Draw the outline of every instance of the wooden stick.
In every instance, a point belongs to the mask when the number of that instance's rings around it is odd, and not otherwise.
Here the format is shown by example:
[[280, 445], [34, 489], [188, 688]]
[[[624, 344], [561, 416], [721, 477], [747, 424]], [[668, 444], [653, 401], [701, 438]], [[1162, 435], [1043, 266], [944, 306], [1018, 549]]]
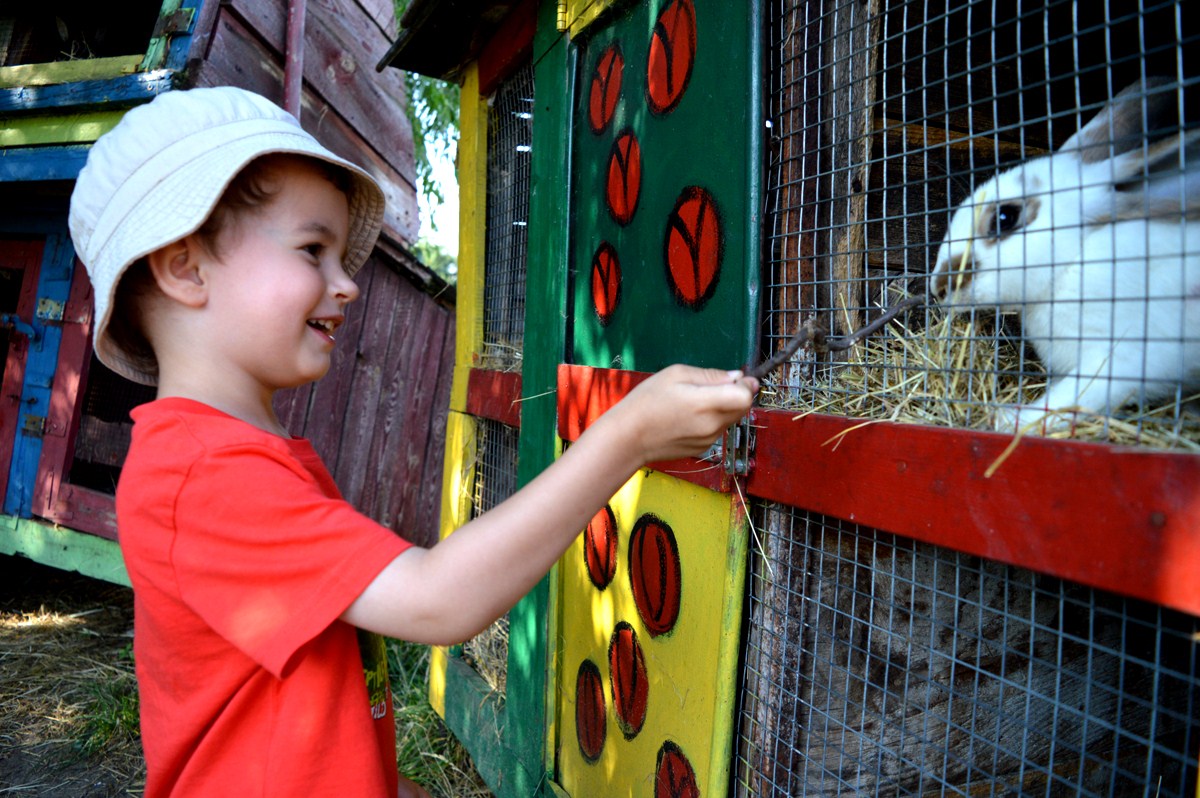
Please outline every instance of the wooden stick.
[[788, 341], [782, 350], [757, 365], [746, 370], [745, 374], [760, 380], [785, 363], [802, 347], [811, 343], [814, 351], [821, 353], [843, 351], [879, 330], [902, 313], [925, 302], [923, 297], [914, 296], [906, 299], [892, 306], [874, 320], [844, 338], [827, 338], [827, 332], [822, 326], [811, 320], [805, 321], [800, 328]]

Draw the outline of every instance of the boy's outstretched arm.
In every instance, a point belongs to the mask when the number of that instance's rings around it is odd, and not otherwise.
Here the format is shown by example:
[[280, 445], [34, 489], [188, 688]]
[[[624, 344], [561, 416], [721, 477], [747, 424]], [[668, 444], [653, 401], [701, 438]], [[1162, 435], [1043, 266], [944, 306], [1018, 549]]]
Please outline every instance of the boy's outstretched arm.
[[596, 421], [556, 462], [506, 501], [462, 527], [430, 549], [410, 548], [386, 567], [341, 617], [351, 624], [392, 637], [430, 644], [455, 644], [473, 636], [502, 615], [538, 582], [598, 511], [636, 470], [647, 463], [698, 454], [750, 409], [758, 381], [733, 372], [674, 365], [652, 376]]

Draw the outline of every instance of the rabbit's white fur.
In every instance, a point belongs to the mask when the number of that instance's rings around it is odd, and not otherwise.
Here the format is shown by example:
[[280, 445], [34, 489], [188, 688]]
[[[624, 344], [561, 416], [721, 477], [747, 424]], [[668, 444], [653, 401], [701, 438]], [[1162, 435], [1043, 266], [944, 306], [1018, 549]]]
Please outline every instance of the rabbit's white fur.
[[931, 290], [950, 306], [990, 306], [1021, 313], [1023, 333], [1050, 375], [1047, 393], [1032, 405], [1001, 409], [995, 420], [996, 428], [1011, 431], [1059, 410], [1051, 425], [1065, 421], [1062, 411], [1109, 414], [1128, 402], [1149, 403], [1200, 387], [1200, 145], [1200, 130], [1147, 142], [1150, 119], [1169, 113], [1178, 96], [1157, 80], [1128, 87], [1052, 155], [1028, 161], [987, 181], [955, 212], [936, 259]]

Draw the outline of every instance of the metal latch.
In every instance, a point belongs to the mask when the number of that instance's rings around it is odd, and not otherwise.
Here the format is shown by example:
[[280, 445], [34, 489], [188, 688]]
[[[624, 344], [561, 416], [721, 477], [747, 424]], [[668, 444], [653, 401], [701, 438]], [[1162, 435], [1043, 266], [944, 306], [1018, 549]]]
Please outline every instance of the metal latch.
[[737, 423], [726, 429], [721, 438], [714, 442], [699, 458], [720, 464], [726, 474], [743, 476], [749, 474], [753, 449], [753, 432], [750, 417], [746, 416]]
[[36, 342], [40, 337], [40, 331], [14, 313], [5, 313], [0, 315], [0, 326], [24, 335], [32, 342]]
[[35, 314], [36, 318], [46, 321], [59, 322], [63, 321], [65, 303], [47, 298], [39, 298]]
[[23, 414], [22, 419], [22, 432], [33, 437], [43, 437], [45, 432], [46, 418], [44, 417], [32, 414]]

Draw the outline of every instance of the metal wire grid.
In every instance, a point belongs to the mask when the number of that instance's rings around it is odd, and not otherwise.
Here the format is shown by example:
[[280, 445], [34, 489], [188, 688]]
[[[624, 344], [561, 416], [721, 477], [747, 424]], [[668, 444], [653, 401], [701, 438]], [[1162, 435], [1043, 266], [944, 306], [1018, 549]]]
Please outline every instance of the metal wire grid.
[[1200, 732], [1200, 619], [1030, 572], [778, 505], [765, 508], [759, 523], [762, 546], [752, 579], [737, 741], [736, 796], [984, 796], [1195, 796]]
[[[770, 5], [766, 60], [768, 72], [767, 346], [773, 352], [811, 315], [837, 333], [851, 332], [905, 295], [925, 296], [931, 306], [913, 311], [865, 345], [838, 357], [804, 350], [776, 377], [776, 403], [850, 415], [903, 418], [957, 426], [992, 428], [1005, 405], [1035, 402], [1045, 392], [1047, 346], [1034, 348], [1035, 330], [1022, 331], [1026, 315], [1049, 301], [1020, 262], [1046, 240], [1014, 238], [1002, 251], [972, 232], [980, 265], [996, 250], [996, 262], [1015, 272], [1023, 294], [1007, 313], [995, 314], [996, 302], [937, 303], [928, 278], [953, 214], [961, 205], [970, 229], [972, 190], [1005, 169], [1050, 154], [1125, 86], [1146, 76], [1168, 75], [1175, 83], [1159, 88], [1190, 116], [1194, 111], [1200, 27], [1185, 0], [1007, 2], [1003, 0], [775, 0]], [[1097, 411], [1095, 437], [1194, 447], [1200, 439], [1200, 419], [1184, 412], [1189, 385], [1157, 398], [1154, 416], [1110, 408], [1119, 425]], [[1195, 213], [1194, 188], [1180, 188], [1173, 216], [1175, 256], [1144, 281], [1185, 286], [1200, 261], [1188, 216]], [[1177, 371], [1187, 371], [1200, 346], [1194, 319], [1176, 320], [1140, 336], [1150, 345], [1188, 341], [1189, 352], [1170, 351]], [[1137, 314], [1151, 286], [1140, 294], [1113, 281], [1124, 302], [1081, 300], [1070, 286], [1055, 295], [1060, 307], [1096, 307], [1095, 315]], [[1061, 320], [1044, 335], [1065, 349], [1111, 345], [1112, 332], [1082, 330]], [[1064, 242], [1081, 231], [1078, 213], [1058, 212], [1050, 236]], [[1058, 174], [1042, 201], [1079, 194], [1069, 179]], [[1162, 140], [1181, 129], [1178, 117], [1146, 131], [1146, 140]], [[1164, 165], [1189, 175], [1187, 149]], [[1098, 264], [1108, 272], [1140, 263], [1135, 257]], [[957, 236], [949, 250], [957, 255], [966, 241]], [[1153, 213], [1172, 219], [1171, 209], [1160, 206]], [[1172, 306], [1179, 315], [1183, 297], [1176, 295]], [[947, 319], [947, 303], [960, 312]]]
[[501, 84], [490, 101], [488, 132], [483, 336], [485, 365], [494, 368], [510, 367], [520, 363], [524, 331], [526, 270], [533, 113], [533, 62], [528, 62]]
[[478, 458], [475, 469], [472, 508], [472, 518], [482, 515], [516, 492], [517, 482], [517, 460], [519, 429], [488, 419], [476, 418]]
[[[477, 461], [475, 467], [471, 517], [475, 518], [490, 510], [517, 491], [517, 461], [519, 430], [492, 420], [477, 418]], [[508, 652], [509, 619], [506, 614], [486, 630], [462, 645], [462, 656], [502, 698], [505, 693]]]

